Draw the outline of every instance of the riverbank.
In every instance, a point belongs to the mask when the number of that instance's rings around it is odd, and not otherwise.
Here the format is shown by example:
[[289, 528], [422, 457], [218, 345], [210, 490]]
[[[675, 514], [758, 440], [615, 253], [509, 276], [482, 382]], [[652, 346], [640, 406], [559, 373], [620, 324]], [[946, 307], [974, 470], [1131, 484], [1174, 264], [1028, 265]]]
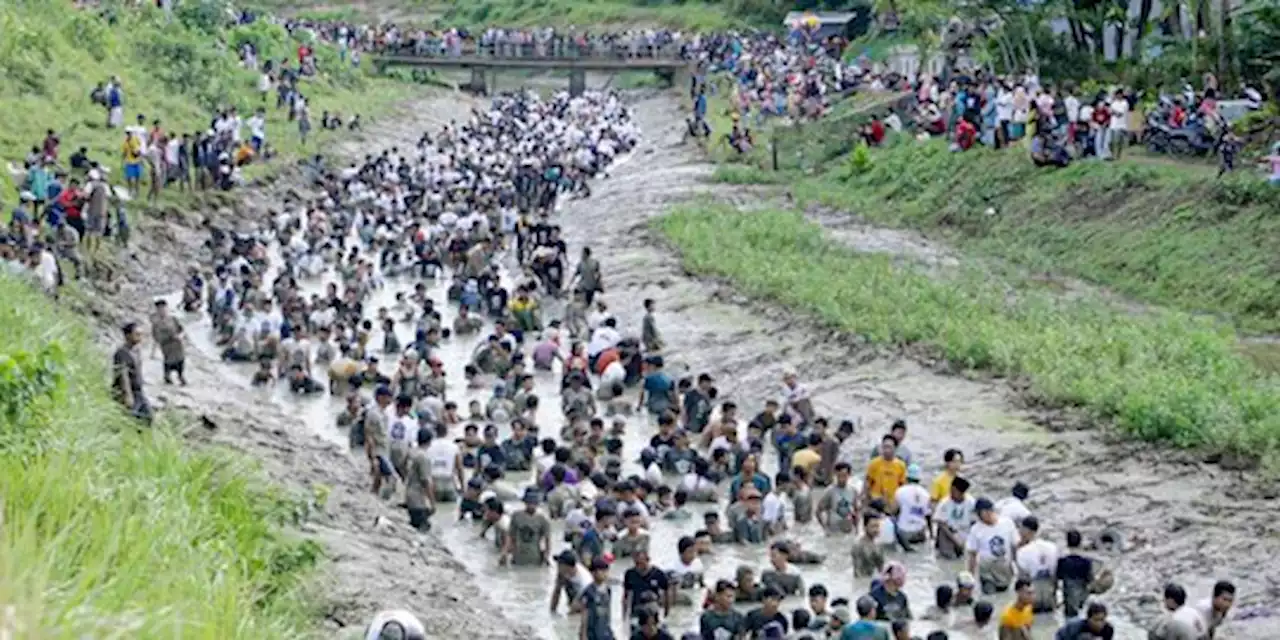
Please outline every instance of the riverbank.
[[[50, 341], [86, 368], [50, 403], [50, 417], [72, 422], [48, 450], [49, 466], [23, 470], [18, 449], [3, 468], [30, 491], [6, 493], [6, 530], [31, 532], [6, 538], [14, 568], [0, 587], [24, 611], [40, 612], [49, 637], [136, 623], [139, 637], [347, 637], [358, 634], [376, 611], [399, 607], [418, 613], [431, 637], [528, 638], [530, 630], [506, 619], [474, 586], [470, 575], [433, 536], [422, 536], [408, 527], [401, 510], [380, 502], [368, 492], [366, 471], [345, 449], [314, 434], [333, 425], [307, 425], [298, 414], [264, 399], [243, 379], [226, 375], [222, 363], [191, 347], [187, 353], [188, 387], [160, 386], [160, 362], [143, 354], [147, 395], [166, 418], [153, 434], [133, 436], [102, 434], [103, 422], [128, 434], [128, 424], [106, 396], [105, 352], [118, 346], [120, 324], [131, 319], [145, 320], [154, 299], [178, 290], [187, 264], [205, 254], [204, 218], [235, 229], [266, 214], [300, 179], [287, 171], [265, 188], [199, 196], [198, 207], [165, 207], [158, 216], [140, 216], [131, 248], [108, 257], [116, 273], [111, 281], [86, 281], [68, 292], [55, 316], [69, 329], [46, 318], [51, 304], [34, 293], [13, 297], [23, 332], [14, 337], [26, 350]], [[401, 104], [396, 116], [325, 151], [340, 158], [400, 144], [467, 112], [472, 102], [462, 95], [439, 95]], [[81, 528], [79, 508], [87, 500], [97, 508], [90, 523], [103, 534], [89, 542], [66, 538], [60, 532]], [[118, 576], [94, 571], [94, 561], [138, 557], [136, 570]], [[41, 585], [70, 581], [100, 586], [99, 590], [50, 591]], [[167, 523], [147, 535], [123, 536], [158, 518]], [[181, 549], [170, 556], [154, 552], [160, 542]], [[85, 483], [58, 483], [85, 470]], [[67, 528], [35, 527], [52, 517]], [[97, 448], [87, 469], [84, 446]], [[60, 545], [68, 547], [65, 556], [48, 553]], [[155, 505], [140, 497], [155, 491]], [[122, 487], [104, 496], [101, 487]]]
[[[705, 162], [693, 144], [680, 144], [680, 104], [668, 96], [636, 105], [647, 138], [639, 158], [593, 188], [593, 198], [568, 206], [561, 214], [571, 255], [587, 244], [600, 259], [610, 308], [622, 327], [639, 327], [644, 298], [656, 300], [658, 324], [664, 330], [668, 369], [684, 374], [712, 373], [722, 398], [737, 403], [749, 415], [767, 398], [778, 397], [782, 372], [794, 368], [808, 388], [820, 414], [861, 424], [850, 446], [870, 451], [892, 419], [904, 418], [910, 426], [908, 442], [928, 478], [940, 470], [945, 449], [958, 446], [966, 453], [966, 474], [975, 484], [974, 494], [1001, 498], [1018, 479], [1033, 487], [1028, 505], [1041, 519], [1043, 535], [1061, 544], [1064, 530], [1075, 527], [1089, 535], [1110, 527], [1127, 538], [1124, 553], [1101, 554], [1117, 575], [1117, 587], [1104, 597], [1124, 638], [1143, 637], [1136, 627], [1159, 614], [1155, 595], [1167, 580], [1178, 580], [1196, 597], [1206, 596], [1214, 579], [1230, 578], [1240, 586], [1239, 607], [1268, 609], [1271, 570], [1260, 571], [1256, 561], [1280, 551], [1277, 543], [1259, 532], [1280, 514], [1273, 486], [1248, 473], [1204, 462], [1201, 458], [1141, 443], [1118, 442], [1103, 430], [1079, 430], [1080, 422], [1071, 413], [1027, 405], [1019, 390], [1005, 380], [956, 374], [920, 350], [874, 347], [815, 318], [809, 309], [770, 302], [731, 282], [698, 278], [652, 227], [676, 206], [701, 206], [708, 200], [735, 206], [745, 221], [786, 203], [774, 190], [713, 183], [714, 166]], [[849, 595], [847, 546], [815, 532], [800, 530], [794, 534], [802, 543], [830, 553], [827, 564], [804, 571], [806, 583], [824, 582], [833, 594]], [[947, 579], [952, 568], [919, 553], [894, 557], [909, 565], [908, 592], [913, 602], [929, 602], [934, 586]], [[1224, 632], [1235, 638], [1268, 639], [1271, 620], [1232, 621]], [[764, 559], [734, 548], [725, 565], [708, 572], [708, 579], [729, 577], [738, 562], [757, 563]], [[863, 233], [886, 246], [901, 239], [898, 231], [869, 227]], [[737, 261], [728, 242], [722, 246], [725, 261]], [[1257, 555], [1234, 552], [1236, 545], [1249, 545]], [[764, 266], [778, 259], [772, 254], [758, 257]], [[777, 251], [789, 256], [785, 242], [776, 242]], [[654, 555], [659, 565], [670, 558]], [[1221, 497], [1231, 496], [1229, 509]]]
[[[790, 175], [788, 189], [800, 206], [818, 204], [850, 212], [873, 224], [920, 231], [971, 252], [1015, 264], [1033, 274], [1085, 280], [1142, 302], [1221, 317], [1249, 334], [1280, 332], [1280, 272], [1270, 249], [1280, 240], [1280, 225], [1273, 214], [1280, 209], [1280, 191], [1269, 185], [1253, 167], [1240, 166], [1235, 175], [1217, 179], [1213, 167], [1142, 157], [1111, 163], [1083, 161], [1061, 170], [1034, 168], [1022, 150], [949, 152], [942, 141], [919, 142], [907, 139], [870, 151], [866, 164], [853, 170], [845, 157], [830, 162], [815, 175]], [[734, 183], [780, 182], [767, 171], [726, 166], [717, 178]]]

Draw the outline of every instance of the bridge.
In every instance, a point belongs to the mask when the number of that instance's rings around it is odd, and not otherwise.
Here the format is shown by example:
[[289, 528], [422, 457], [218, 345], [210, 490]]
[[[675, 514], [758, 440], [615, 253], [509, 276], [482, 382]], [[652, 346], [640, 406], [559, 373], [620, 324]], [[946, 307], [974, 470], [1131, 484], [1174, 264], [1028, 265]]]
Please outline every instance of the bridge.
[[391, 67], [408, 67], [438, 69], [470, 69], [472, 78], [466, 88], [479, 93], [486, 93], [493, 75], [502, 70], [568, 70], [570, 95], [579, 96], [586, 88], [585, 75], [587, 71], [609, 72], [652, 71], [674, 86], [677, 74], [689, 69], [691, 62], [681, 59], [673, 49], [657, 47], [634, 50], [624, 47], [609, 47], [579, 46], [562, 43], [543, 47], [525, 46], [478, 46], [450, 51], [419, 47], [407, 47], [374, 55], [371, 62], [380, 73]]

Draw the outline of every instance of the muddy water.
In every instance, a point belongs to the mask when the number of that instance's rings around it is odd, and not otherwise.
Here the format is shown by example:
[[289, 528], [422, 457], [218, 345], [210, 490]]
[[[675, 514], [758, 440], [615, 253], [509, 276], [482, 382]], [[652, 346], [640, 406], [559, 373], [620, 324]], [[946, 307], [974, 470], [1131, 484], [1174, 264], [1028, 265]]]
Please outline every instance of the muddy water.
[[[672, 204], [705, 193], [743, 205], [758, 203], [759, 195], [704, 184], [709, 169], [678, 147], [680, 115], [676, 101], [660, 96], [636, 105], [647, 139], [632, 157], [593, 187], [593, 199], [567, 203], [557, 215], [573, 255], [589, 244], [603, 263], [607, 302], [625, 330], [638, 333], [644, 297], [657, 301], [659, 321], [675, 371], [712, 372], [724, 398], [736, 401], [749, 416], [769, 397], [779, 397], [782, 369], [796, 367], [822, 414], [862, 425], [850, 444], [864, 457], [893, 418], [904, 417], [910, 426], [908, 444], [929, 478], [938, 471], [943, 450], [958, 446], [970, 457], [976, 495], [1003, 497], [1016, 479], [1034, 487], [1029, 504], [1045, 524], [1044, 534], [1061, 543], [1063, 529], [1075, 525], [1088, 533], [1104, 526], [1132, 526], [1137, 563], [1115, 557], [1119, 586], [1105, 601], [1119, 605], [1112, 619], [1154, 612], [1154, 595], [1164, 579], [1181, 578], [1195, 597], [1203, 597], [1215, 560], [1240, 566], [1242, 548], [1235, 543], [1220, 551], [1194, 542], [1236, 542], [1231, 526], [1250, 527], [1256, 534], [1275, 521], [1275, 504], [1258, 503], [1257, 496], [1230, 494], [1254, 513], [1216, 529], [1213, 518], [1193, 518], [1181, 525], [1194, 533], [1172, 544], [1158, 535], [1172, 509], [1202, 510], [1219, 485], [1172, 477], [1140, 452], [1101, 453], [1087, 435], [1052, 434], [1033, 424], [1034, 414], [1014, 409], [1006, 385], [937, 373], [923, 365], [898, 358], [879, 358], [848, 346], [847, 340], [811, 326], [785, 312], [754, 306], [731, 291], [689, 279], [669, 253], [645, 229], [645, 222]], [[456, 523], [449, 512], [436, 515], [434, 533], [476, 577], [477, 583], [511, 619], [529, 624], [548, 638], [574, 638], [579, 620], [547, 611], [552, 568], [499, 568], [489, 543], [477, 540], [474, 527]], [[829, 558], [823, 565], [800, 567], [806, 585], [825, 584], [834, 597], [854, 599], [868, 589], [867, 581], [852, 579], [848, 537], [828, 537], [813, 528], [793, 532], [792, 538]], [[284, 389], [260, 390], [262, 401], [277, 404], [321, 438], [344, 445], [347, 435], [334, 427], [342, 401], [325, 397], [295, 398]], [[953, 580], [959, 564], [938, 562], [925, 552], [894, 557], [908, 566], [907, 592], [917, 616], [929, 605], [935, 585]], [[765, 547], [720, 546], [706, 564], [708, 582], [731, 577], [738, 564], [766, 566]], [[465, 339], [445, 346], [443, 354], [451, 383], [448, 397], [463, 406], [471, 399], [485, 400], [488, 391], [464, 389], [462, 370], [475, 343]], [[675, 541], [699, 528], [696, 523], [653, 523], [651, 547], [656, 565], [669, 566], [675, 559]], [[538, 422], [550, 433], [560, 424], [557, 374], [538, 374], [537, 391], [543, 401]], [[638, 418], [629, 422], [624, 458], [635, 459], [653, 431]], [[216, 356], [206, 320], [192, 320], [189, 331], [202, 351]], [[411, 281], [393, 281], [373, 299], [372, 306], [389, 306], [396, 292], [410, 290]], [[697, 611], [675, 608], [669, 621], [673, 631], [695, 627]], [[441, 283], [430, 290], [449, 324], [452, 314]], [[1115, 620], [1121, 638], [1144, 637], [1128, 620]], [[1045, 618], [1039, 622], [1036, 637], [1049, 637], [1058, 622]], [[226, 374], [246, 381], [252, 368], [228, 365]], [[613, 617], [621, 633], [620, 588]], [[804, 605], [795, 597], [783, 603], [786, 611]], [[931, 628], [924, 622], [912, 625], [919, 636]], [[322, 277], [305, 285], [318, 291], [326, 280]], [[1115, 473], [1088, 474], [1100, 464]], [[628, 565], [624, 560], [613, 572], [618, 580]], [[767, 472], [772, 473], [773, 456], [765, 455]], [[560, 540], [558, 522], [552, 540]]]

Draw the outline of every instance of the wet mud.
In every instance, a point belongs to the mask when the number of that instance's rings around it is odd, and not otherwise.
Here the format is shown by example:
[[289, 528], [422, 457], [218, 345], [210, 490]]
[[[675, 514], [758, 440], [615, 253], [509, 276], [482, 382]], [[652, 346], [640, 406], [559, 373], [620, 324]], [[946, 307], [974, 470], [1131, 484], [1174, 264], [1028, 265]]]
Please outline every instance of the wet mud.
[[[624, 329], [638, 334], [644, 298], [653, 298], [674, 373], [706, 371], [716, 376], [721, 395], [753, 415], [766, 398], [781, 397], [781, 372], [792, 367], [809, 388], [819, 413], [860, 425], [848, 445], [865, 457], [893, 419], [904, 418], [910, 426], [907, 442], [929, 478], [940, 469], [944, 449], [962, 448], [976, 495], [1003, 498], [1018, 479], [1032, 487], [1028, 505], [1042, 521], [1042, 533], [1062, 545], [1063, 531], [1074, 526], [1089, 534], [1113, 528], [1126, 538], [1123, 552], [1098, 554], [1116, 572], [1116, 587], [1106, 597], [1121, 638], [1143, 638], [1137, 626], [1159, 613], [1159, 591], [1168, 579], [1182, 582], [1195, 600], [1206, 596], [1214, 579], [1230, 578], [1239, 586], [1236, 615], [1257, 614], [1253, 620], [1230, 622], [1219, 637], [1270, 639], [1280, 621], [1269, 617], [1280, 598], [1280, 500], [1251, 474], [1153, 447], [1109, 442], [1104, 431], [1043, 428], [1077, 422], [1026, 407], [1009, 382], [948, 374], [941, 364], [872, 349], [783, 309], [749, 300], [723, 284], [692, 278], [646, 222], [676, 204], [705, 196], [751, 209], [771, 197], [766, 193], [707, 182], [712, 169], [679, 143], [683, 118], [677, 97], [649, 95], [634, 105], [646, 138], [632, 156], [593, 186], [593, 198], [566, 203], [557, 215], [572, 256], [589, 244], [602, 262], [606, 301]], [[250, 370], [211, 359], [207, 318], [184, 318], [195, 347], [189, 349], [190, 388], [159, 386], [159, 361], [147, 360], [146, 373], [153, 402], [207, 416], [216, 429], [193, 419], [189, 438], [234, 447], [262, 460], [268, 474], [289, 486], [328, 495], [301, 531], [322, 541], [330, 551], [320, 586], [329, 606], [327, 625], [344, 633], [360, 626], [379, 608], [404, 607], [419, 613], [432, 638], [575, 638], [578, 619], [547, 610], [553, 568], [499, 568], [492, 547], [448, 510], [436, 515], [432, 534], [413, 533], [402, 510], [380, 503], [368, 492], [364, 465], [346, 450], [346, 435], [333, 426], [342, 402], [326, 397], [294, 399], [287, 391], [250, 389]], [[124, 258], [114, 293], [78, 303], [113, 321], [146, 315], [152, 296], [176, 290], [183, 266], [201, 251], [197, 215], [176, 213], [141, 230], [140, 258]], [[789, 537], [828, 557], [825, 564], [800, 568], [806, 584], [825, 584], [834, 597], [857, 597], [868, 584], [851, 576], [850, 539], [801, 528]], [[841, 215], [820, 216], [858, 250], [889, 252], [945, 270], [961, 258], [941, 247], [905, 233], [860, 226], [852, 233]], [[425, 128], [466, 112], [465, 98], [454, 96], [414, 108], [345, 153], [413, 143]], [[959, 566], [921, 552], [896, 557], [908, 566], [907, 592], [918, 615], [931, 602], [934, 586], [952, 580]], [[212, 204], [228, 222], [261, 219], [290, 185], [287, 179], [240, 201]], [[738, 564], [766, 565], [765, 547], [721, 546], [707, 564], [707, 581], [731, 577]], [[444, 350], [452, 400], [485, 399], [489, 391], [462, 389], [461, 372], [473, 343], [465, 339]], [[658, 522], [651, 529], [654, 563], [667, 567], [675, 558], [675, 541], [699, 525]], [[544, 401], [538, 420], [544, 428], [558, 426], [557, 376], [540, 373], [536, 390]], [[653, 431], [640, 417], [629, 420], [624, 457], [634, 459]], [[672, 610], [671, 629], [684, 631], [696, 621], [695, 609]], [[371, 306], [380, 306], [414, 283], [393, 280]], [[1037, 624], [1037, 635], [1050, 636], [1057, 623], [1047, 618]], [[804, 604], [793, 597], [782, 604], [787, 611]], [[612, 572], [618, 580], [629, 563], [624, 561]], [[912, 631], [922, 636], [927, 623], [916, 623]], [[442, 283], [431, 294], [444, 303]], [[617, 601], [613, 620], [623, 620]]]

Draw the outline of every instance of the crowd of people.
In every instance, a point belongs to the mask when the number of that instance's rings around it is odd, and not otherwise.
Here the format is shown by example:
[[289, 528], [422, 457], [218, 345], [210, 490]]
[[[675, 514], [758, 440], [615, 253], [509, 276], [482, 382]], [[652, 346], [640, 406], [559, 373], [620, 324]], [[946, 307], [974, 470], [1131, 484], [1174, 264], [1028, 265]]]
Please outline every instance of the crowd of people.
[[[1187, 85], [1179, 95], [1161, 96], [1147, 114], [1142, 111], [1143, 96], [1127, 87], [1085, 92], [1072, 82], [1044, 85], [1035, 74], [1000, 77], [980, 72], [958, 72], [945, 81], [922, 73], [911, 85], [916, 97], [912, 121], [920, 137], [945, 136], [955, 151], [965, 151], [979, 144], [1000, 149], [1027, 139], [1032, 161], [1039, 166], [1065, 167], [1074, 160], [1088, 158], [1111, 160], [1122, 158], [1126, 147], [1172, 132], [1204, 148], [1192, 149], [1202, 155], [1217, 155], [1221, 160], [1219, 175], [1233, 169], [1242, 141], [1230, 131], [1229, 121], [1218, 109], [1224, 94], [1213, 74], [1205, 74], [1200, 92]], [[1256, 90], [1242, 84], [1236, 93], [1253, 109], [1261, 108], [1262, 97]]]
[[[909, 639], [922, 627], [930, 640], [960, 633], [1028, 640], [1037, 618], [1063, 614], [1056, 640], [1110, 639], [1116, 634], [1101, 599], [1114, 579], [1099, 555], [1118, 546], [1117, 533], [1066, 531], [1060, 543], [1046, 534], [1026, 501], [1031, 488], [1019, 483], [1001, 498], [965, 478], [965, 453], [950, 449], [940, 462], [913, 457], [905, 421], [894, 422], [872, 452], [855, 443], [855, 424], [819, 416], [797, 371], [786, 372], [777, 395], [742, 407], [719, 396], [712, 376], [672, 374], [655, 303], [646, 299], [640, 327], [622, 328], [606, 300], [601, 265], [588, 247], [572, 258], [555, 221], [558, 199], [589, 195], [587, 184], [638, 143], [640, 132], [623, 100], [613, 93], [559, 94], [548, 100], [524, 93], [499, 96], [467, 119], [406, 146], [317, 174], [318, 196], [287, 199], [263, 225], [240, 232], [210, 227], [211, 266], [194, 265], [178, 306], [183, 314], [208, 314], [227, 366], [248, 368], [255, 385], [285, 387], [299, 396], [341, 395], [347, 406], [336, 421], [367, 466], [372, 493], [403, 504], [411, 525], [425, 531], [443, 519], [472, 524], [501, 565], [556, 567], [547, 606], [579, 618], [578, 636], [587, 640], [688, 638]], [[1223, 581], [1208, 601], [1191, 603], [1182, 587], [1170, 584], [1155, 639], [1209, 638], [1231, 610], [1235, 589]], [[803, 568], [828, 561], [824, 554], [800, 546], [796, 532], [813, 528], [847, 541], [855, 568], [853, 585], [810, 583]], [[137, 354], [143, 325], [131, 323], [115, 360], [117, 398], [139, 418], [150, 415]], [[906, 556], [928, 552], [957, 570], [926, 606], [908, 601]], [[182, 324], [164, 303], [150, 322], [168, 382], [185, 383]], [[707, 580], [723, 544], [768, 548], [766, 567], [739, 566], [734, 579]], [[656, 566], [650, 530], [678, 528], [672, 566]], [[677, 608], [700, 610], [693, 629], [669, 628], [668, 616]], [[623, 437], [638, 428], [648, 440], [642, 450], [627, 450]], [[614, 620], [612, 603], [620, 596], [624, 619]], [[466, 362], [448, 362], [460, 341]], [[564, 547], [556, 550], [552, 530], [564, 531]], [[397, 613], [384, 623], [415, 626]], [[445, 376], [449, 366], [462, 371], [460, 382]], [[789, 612], [781, 607], [790, 598], [801, 604]]]

